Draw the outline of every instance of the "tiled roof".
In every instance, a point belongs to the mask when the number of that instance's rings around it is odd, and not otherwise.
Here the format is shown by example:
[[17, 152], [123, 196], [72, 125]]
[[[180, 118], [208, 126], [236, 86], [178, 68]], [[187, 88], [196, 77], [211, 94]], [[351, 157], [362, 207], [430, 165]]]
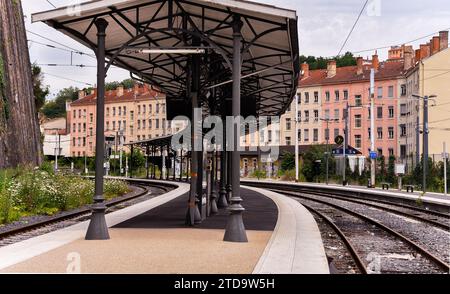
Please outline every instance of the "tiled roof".
[[[336, 76], [327, 79], [327, 70], [323, 69], [319, 70], [309, 70], [309, 77], [303, 78], [300, 81], [299, 87], [317, 86], [358, 82], [365, 82], [370, 80], [370, 66], [364, 65], [363, 73], [359, 75], [357, 73], [357, 66], [340, 67], [336, 69]], [[396, 61], [397, 62], [385, 62], [381, 63], [375, 77], [376, 80], [383, 80], [403, 77], [405, 73], [404, 68], [404, 63]]]
[[[127, 102], [140, 101], [144, 101], [154, 99], [160, 99], [165, 97], [164, 94], [157, 92], [153, 90], [149, 90], [149, 89], [145, 87], [143, 88], [139, 88], [137, 96], [134, 89], [124, 90], [123, 96], [118, 96], [117, 93], [119, 91], [107, 91], [105, 94], [105, 104], [120, 103]], [[95, 105], [97, 102], [97, 94], [90, 94], [81, 99], [75, 101], [71, 103], [72, 108], [73, 107], [91, 105]]]

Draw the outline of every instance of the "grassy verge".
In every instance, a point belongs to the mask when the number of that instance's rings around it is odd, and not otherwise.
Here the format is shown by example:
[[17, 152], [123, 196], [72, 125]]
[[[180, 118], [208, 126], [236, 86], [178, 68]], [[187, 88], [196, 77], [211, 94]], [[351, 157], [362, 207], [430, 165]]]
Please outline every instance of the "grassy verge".
[[[45, 169], [34, 169], [20, 168], [15, 170], [10, 170], [0, 171], [0, 224], [10, 223], [18, 220], [23, 217], [35, 215], [52, 215], [59, 212], [74, 209], [89, 204], [93, 203], [94, 185], [93, 181], [69, 175], [63, 175], [55, 174]], [[104, 189], [106, 199], [111, 199], [125, 194], [130, 191], [126, 182], [115, 180], [105, 180]]]

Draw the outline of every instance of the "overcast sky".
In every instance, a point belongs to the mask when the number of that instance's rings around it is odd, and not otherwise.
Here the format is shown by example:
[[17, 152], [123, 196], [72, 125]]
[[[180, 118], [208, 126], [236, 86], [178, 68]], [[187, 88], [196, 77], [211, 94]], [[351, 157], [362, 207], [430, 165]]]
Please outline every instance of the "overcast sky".
[[[369, 5], [362, 15], [358, 24], [343, 51], [355, 52], [368, 49], [404, 43], [442, 30], [450, 28], [450, 7], [447, 0], [369, 0]], [[253, 0], [259, 2], [297, 10], [299, 19], [300, 54], [320, 56], [333, 56], [337, 54], [366, 0]], [[28, 30], [45, 36], [55, 41], [86, 52], [90, 50], [42, 23], [31, 24], [31, 13], [52, 9], [51, 5], [45, 0], [22, 0]], [[43, 64], [48, 63], [66, 64], [70, 63], [70, 53], [53, 49], [31, 42], [30, 53], [31, 61]], [[43, 72], [89, 83], [95, 85], [96, 75], [95, 68], [43, 67]], [[82, 88], [87, 85], [46, 75], [44, 82], [50, 86], [52, 96], [64, 87], [75, 86]], [[122, 80], [129, 77], [128, 73], [119, 69], [110, 69], [107, 81]], [[86, 56], [74, 56], [74, 63], [78, 64], [95, 65], [95, 60]], [[73, 4], [75, 0], [49, 0], [57, 7]], [[28, 34], [28, 39], [48, 44], [50, 42], [32, 34]], [[382, 59], [386, 57], [387, 49], [378, 51]], [[415, 46], [430, 39], [426, 38], [412, 43]], [[372, 51], [357, 54], [365, 57], [372, 55]]]

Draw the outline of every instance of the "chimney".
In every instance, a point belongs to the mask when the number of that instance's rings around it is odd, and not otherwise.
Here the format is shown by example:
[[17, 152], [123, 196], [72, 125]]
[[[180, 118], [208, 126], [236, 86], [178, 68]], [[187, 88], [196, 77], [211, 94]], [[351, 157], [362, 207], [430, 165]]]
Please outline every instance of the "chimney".
[[302, 78], [303, 79], [305, 79], [309, 77], [309, 64], [305, 62], [306, 63], [301, 64]]
[[357, 75], [359, 75], [363, 74], [363, 57], [358, 57], [357, 60]]
[[420, 52], [421, 52], [420, 54], [421, 60], [429, 57], [430, 55], [430, 48], [429, 44], [424, 44], [420, 45]]
[[332, 61], [328, 61], [327, 68], [327, 78], [331, 78], [335, 76], [337, 71], [336, 66], [336, 61], [334, 60], [330, 60]]
[[122, 97], [124, 94], [124, 88], [123, 86], [119, 86], [117, 89], [117, 95], [118, 97]]
[[374, 71], [378, 71], [379, 67], [379, 58], [377, 54], [377, 53], [373, 55], [372, 58], [372, 67], [376, 70]]
[[139, 94], [139, 85], [140, 84], [136, 83], [134, 85], [134, 94], [137, 95]]
[[92, 89], [90, 94], [96, 96], [97, 96], [97, 88], [94, 88]]
[[78, 99], [83, 99], [86, 95], [85, 91], [84, 90], [80, 90], [79, 92], [78, 90]]
[[412, 51], [408, 50], [405, 50], [404, 53], [404, 69], [405, 71], [410, 69], [413, 65], [413, 55]]
[[416, 62], [421, 61], [421, 51], [420, 49], [416, 49], [415, 52], [415, 60]]
[[440, 51], [441, 51], [448, 48], [449, 34], [449, 32], [447, 31], [442, 31], [439, 33], [440, 41]]
[[436, 36], [434, 37], [433, 37], [430, 43], [431, 43], [431, 55], [433, 55], [439, 52], [440, 50], [440, 37]]

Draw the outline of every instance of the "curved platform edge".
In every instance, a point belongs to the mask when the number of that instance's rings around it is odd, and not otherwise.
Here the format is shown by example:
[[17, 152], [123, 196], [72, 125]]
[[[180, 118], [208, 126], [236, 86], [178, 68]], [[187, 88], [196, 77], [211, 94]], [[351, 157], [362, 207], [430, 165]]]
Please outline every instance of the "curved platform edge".
[[266, 196], [276, 203], [279, 213], [277, 225], [269, 242], [252, 274], [330, 274], [329, 266], [320, 232], [317, 224], [312, 214], [298, 202], [290, 198], [283, 195], [262, 189], [244, 186], [243, 188], [257, 192]]
[[[84, 237], [90, 221], [86, 221], [56, 231], [6, 246], [0, 248], [0, 270], [4, 269], [37, 256], [43, 254], [80, 239]], [[127, 220], [137, 216], [147, 211], [171, 201], [186, 194], [190, 189], [190, 185], [182, 183], [174, 183], [178, 188], [160, 196], [114, 212], [110, 213], [106, 215], [106, 220], [108, 227], [112, 227]], [[147, 182], [158, 184], [167, 182], [151, 180]], [[140, 180], [140, 182], [146, 182], [146, 180]]]

